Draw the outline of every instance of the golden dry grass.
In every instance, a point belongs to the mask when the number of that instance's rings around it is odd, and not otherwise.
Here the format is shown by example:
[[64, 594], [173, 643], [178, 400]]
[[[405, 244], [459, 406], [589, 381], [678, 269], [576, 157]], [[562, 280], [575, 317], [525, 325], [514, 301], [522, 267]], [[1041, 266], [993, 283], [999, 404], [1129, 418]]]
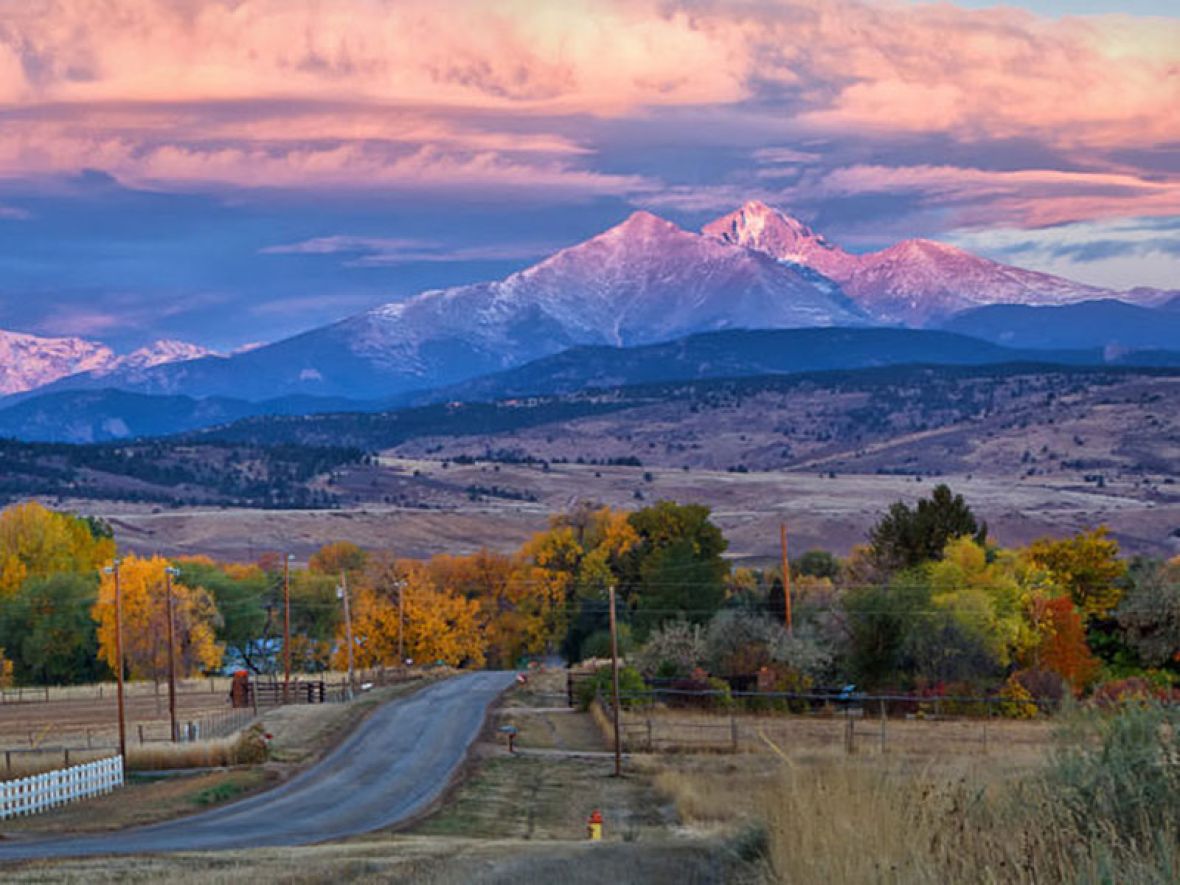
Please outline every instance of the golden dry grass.
[[1060, 782], [1041, 775], [1048, 771], [999, 754], [992, 758], [935, 748], [922, 759], [914, 755], [819, 755], [767, 743], [768, 754], [702, 755], [679, 754], [641, 757], [634, 764], [648, 772], [657, 791], [673, 803], [681, 820], [691, 829], [705, 833], [740, 829], [763, 834], [769, 878], [784, 883], [900, 883], [1173, 882], [1180, 876], [1180, 835], [1160, 832], [1157, 841], [1120, 855], [1113, 829], [1097, 843], [1086, 840], [1059, 802]]
[[55, 749], [23, 752], [6, 751], [0, 759], [0, 780], [16, 779], [93, 761], [112, 755], [109, 750], [75, 750], [67, 752]]
[[472, 883], [559, 883], [563, 885], [600, 885], [604, 883], [659, 883], [663, 882], [738, 885], [755, 880], [717, 840], [663, 840], [652, 842], [590, 844], [586, 840], [554, 841], [397, 836], [377, 842], [343, 843], [210, 854], [194, 853], [144, 857], [118, 857], [30, 863], [5, 871], [6, 881], [49, 883], [110, 883], [167, 881], [176, 885], [222, 885], [265, 882], [299, 883], [413, 883], [417, 885], [468, 885]]
[[129, 745], [126, 766], [128, 770], [161, 770], [224, 767], [237, 764], [237, 737], [229, 737], [216, 740], [181, 743], [154, 743], [141, 746]]

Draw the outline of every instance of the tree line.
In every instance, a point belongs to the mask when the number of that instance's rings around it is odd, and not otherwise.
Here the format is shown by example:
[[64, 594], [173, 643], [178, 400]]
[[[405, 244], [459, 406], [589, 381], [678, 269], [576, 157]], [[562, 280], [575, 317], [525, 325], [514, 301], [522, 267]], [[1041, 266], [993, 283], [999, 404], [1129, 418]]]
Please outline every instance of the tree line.
[[[783, 576], [778, 569], [733, 568], [724, 557], [727, 541], [705, 506], [664, 501], [630, 512], [584, 504], [551, 518], [550, 526], [510, 553], [488, 551], [413, 560], [339, 541], [321, 547], [303, 567], [285, 569], [278, 553], [251, 563], [224, 563], [205, 557], [122, 557], [120, 566], [127, 676], [159, 680], [167, 672], [166, 567], [178, 569], [172, 584], [179, 667], [184, 676], [242, 667], [263, 675], [282, 669], [284, 585], [290, 596], [292, 662], [299, 673], [344, 667], [348, 649], [340, 593], [347, 587], [352, 615], [353, 657], [358, 666], [394, 665], [402, 658], [467, 667], [515, 667], [530, 657], [559, 654], [572, 661], [608, 653], [608, 588], [617, 589], [621, 645], [637, 677], [704, 684], [710, 679], [788, 691], [852, 682], [865, 689], [960, 695], [1000, 692], [1015, 699], [1058, 699], [1067, 693], [1169, 692], [1180, 680], [1180, 560], [1124, 559], [1104, 528], [1009, 549], [998, 545], [962, 497], [941, 486], [914, 506], [893, 504], [848, 558], [812, 550], [790, 563], [791, 621], [788, 628]], [[114, 541], [106, 524], [26, 502], [0, 512], [0, 677], [42, 685], [109, 679], [114, 669]]]

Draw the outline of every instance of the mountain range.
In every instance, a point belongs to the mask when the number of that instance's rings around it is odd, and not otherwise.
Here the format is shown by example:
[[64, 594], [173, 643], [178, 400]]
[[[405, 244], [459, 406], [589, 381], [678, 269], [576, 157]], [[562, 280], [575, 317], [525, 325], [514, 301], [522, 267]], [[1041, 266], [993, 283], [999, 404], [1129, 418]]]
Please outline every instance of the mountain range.
[[582, 345], [503, 371], [427, 391], [405, 392], [389, 399], [361, 400], [296, 395], [261, 401], [224, 397], [195, 398], [181, 395], [147, 395], [114, 389], [62, 390], [30, 397], [0, 410], [0, 436], [32, 441], [88, 443], [168, 435], [274, 416], [305, 417], [330, 413], [387, 413], [439, 404], [529, 401], [538, 396], [565, 396], [592, 390], [610, 391], [641, 385], [921, 365], [947, 366], [1029, 365], [1090, 367], [1116, 365], [1180, 366], [1180, 352], [1158, 351], [1109, 354], [1097, 349], [1015, 349], [947, 331], [837, 327], [777, 330], [732, 330], [699, 334], [667, 342], [624, 348]]
[[[37, 393], [108, 388], [143, 394], [264, 401], [303, 396], [385, 401], [415, 392], [458, 384], [582, 346], [621, 348], [648, 345], [718, 330], [888, 326], [937, 327], [970, 310], [1001, 304], [1062, 307], [1101, 299], [1160, 305], [1178, 294], [1148, 289], [1115, 292], [1001, 264], [928, 240], [908, 240], [877, 252], [855, 255], [831, 243], [799, 221], [756, 201], [749, 203], [693, 233], [648, 212], [637, 212], [615, 227], [498, 281], [428, 291], [229, 358], [191, 352], [197, 359], [136, 360], [80, 345], [49, 345], [42, 353], [53, 369], [21, 370], [6, 391], [39, 387]], [[1090, 332], [1071, 341], [1070, 347], [1102, 348], [1104, 331], [1088, 320]], [[23, 359], [0, 359], [9, 366], [23, 365]]]
[[854, 255], [831, 243], [802, 223], [760, 202], [753, 201], [703, 227], [703, 234], [770, 255], [780, 261], [810, 267], [838, 283], [847, 295], [878, 323], [923, 327], [936, 324], [961, 311], [991, 304], [1057, 305], [1112, 298], [1158, 304], [1176, 293], [1143, 288], [1124, 292], [1117, 292], [1003, 264], [974, 255], [956, 247], [924, 239], [908, 239], [876, 252]]
[[0, 394], [6, 395], [38, 388], [62, 378], [82, 373], [96, 379], [108, 377], [117, 373], [128, 377], [156, 366], [171, 362], [190, 360], [208, 355], [211, 351], [197, 345], [175, 340], [163, 339], [123, 355], [117, 354], [105, 344], [77, 337], [46, 337], [0, 330]]

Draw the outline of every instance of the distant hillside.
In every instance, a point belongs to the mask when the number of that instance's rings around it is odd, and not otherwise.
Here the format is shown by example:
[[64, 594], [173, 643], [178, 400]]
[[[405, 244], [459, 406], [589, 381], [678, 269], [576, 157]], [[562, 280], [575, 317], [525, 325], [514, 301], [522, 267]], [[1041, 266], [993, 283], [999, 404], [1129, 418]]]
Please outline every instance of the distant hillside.
[[220, 397], [196, 399], [190, 397], [139, 394], [110, 389], [96, 390], [68, 390], [23, 398], [6, 407], [0, 399], [0, 436], [31, 441], [80, 443], [106, 442], [137, 438], [164, 436], [235, 421], [253, 415], [303, 414], [363, 409], [367, 405], [359, 401], [310, 397], [291, 397], [259, 402]]
[[534, 394], [563, 394], [591, 388], [607, 388], [670, 381], [785, 374], [832, 370], [847, 370], [908, 364], [973, 365], [1025, 362], [1076, 364], [1103, 364], [1102, 350], [1050, 352], [1012, 349], [946, 331], [840, 327], [810, 329], [725, 331], [694, 335], [671, 342], [630, 348], [576, 347], [513, 369], [413, 397], [406, 404], [424, 404], [441, 401], [483, 401]]
[[[787, 398], [820, 392], [835, 403], [846, 392], [866, 398], [861, 407], [844, 415], [839, 429], [806, 427], [808, 433], [866, 438], [894, 433], [903, 419], [903, 402], [912, 400], [921, 406], [916, 424], [946, 421], [951, 416], [998, 409], [1004, 401], [996, 392], [1012, 386], [1019, 400], [1027, 390], [1044, 387], [1043, 378], [1053, 378], [1062, 391], [1083, 390], [1137, 376], [1170, 378], [1180, 376], [1180, 368], [1077, 367], [1027, 363], [986, 366], [905, 366], [741, 378], [665, 382], [554, 395], [503, 399], [495, 402], [449, 402], [377, 413], [347, 413], [292, 417], [256, 417], [190, 435], [192, 439], [237, 444], [345, 445], [371, 451], [386, 449], [414, 440], [463, 437], [504, 439], [537, 427], [558, 427], [590, 417], [640, 410], [651, 427], [636, 428], [659, 450], [677, 445], [683, 413], [714, 409], [760, 396]], [[723, 410], [712, 419], [716, 432], [741, 432], [742, 419]], [[624, 433], [619, 455], [636, 454]], [[582, 451], [593, 457], [594, 445], [588, 438]], [[965, 398], [962, 391], [968, 388], [979, 393]], [[708, 447], [708, 440], [697, 441], [696, 448]]]
[[[440, 389], [406, 393], [377, 402], [328, 397], [292, 396], [255, 402], [242, 398], [133, 393], [109, 388], [28, 393], [0, 401], [0, 435], [29, 440], [84, 443], [164, 436], [225, 424], [253, 416], [379, 411], [400, 407], [454, 401], [488, 401], [528, 395], [568, 393], [587, 388], [601, 388], [667, 381], [780, 374], [804, 371], [863, 368], [910, 363], [969, 365], [1031, 360], [1075, 364], [1102, 364], [1102, 351], [1054, 352], [1020, 351], [946, 332], [911, 329], [838, 328], [724, 331], [696, 335], [666, 343], [634, 347], [588, 346], [576, 348], [505, 371]], [[225, 360], [212, 358], [175, 367], [193, 370], [202, 365], [223, 365]]]
[[[578, 347], [513, 369], [443, 388], [402, 394], [383, 400], [366, 401], [327, 397], [293, 396], [259, 402], [227, 397], [196, 397], [139, 394], [110, 389], [61, 391], [0, 401], [0, 436], [39, 441], [86, 443], [169, 436], [257, 417], [376, 412], [451, 402], [479, 403], [528, 397], [570, 394], [585, 390], [721, 378], [740, 378], [834, 370], [870, 369], [909, 364], [964, 366], [1028, 362], [1068, 365], [1107, 365], [1102, 349], [1076, 350], [1013, 349], [946, 331], [840, 327], [812, 329], [723, 331], [696, 335], [666, 343], [627, 348], [604, 346]], [[1180, 352], [1138, 351], [1122, 356], [1111, 353], [1109, 361], [1161, 366], [1180, 365]]]
[[264, 446], [187, 441], [159, 441], [131, 444], [82, 446], [0, 440], [0, 504], [25, 497], [149, 502], [164, 505], [219, 505], [243, 507], [298, 508], [332, 507], [337, 497], [318, 480], [339, 467], [364, 460], [363, 452], [342, 447]]
[[1180, 351], [1180, 311], [1141, 307], [1110, 299], [1060, 306], [997, 305], [966, 311], [951, 318], [943, 325], [943, 329], [1014, 348], [1102, 348], [1130, 350], [1160, 349]]

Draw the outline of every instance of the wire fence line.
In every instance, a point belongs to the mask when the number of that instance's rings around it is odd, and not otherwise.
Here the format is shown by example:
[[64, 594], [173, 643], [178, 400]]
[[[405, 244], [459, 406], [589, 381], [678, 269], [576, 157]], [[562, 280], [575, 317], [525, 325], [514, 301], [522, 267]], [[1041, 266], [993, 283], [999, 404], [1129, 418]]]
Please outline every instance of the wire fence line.
[[[117, 752], [119, 741], [113, 684], [59, 687], [50, 689], [46, 703], [46, 688], [24, 689], [24, 700], [18, 690], [8, 690], [13, 706], [0, 713], [0, 752], [8, 752], [8, 759], [44, 759], [36, 767], [61, 767], [65, 753], [77, 758], [91, 752]], [[185, 742], [226, 738], [249, 726], [262, 712], [288, 704], [338, 703], [350, 700], [355, 689], [398, 684], [424, 678], [420, 671], [395, 667], [358, 668], [352, 687], [343, 673], [325, 673], [334, 679], [293, 679], [285, 689], [281, 677], [253, 678], [246, 707], [231, 707], [232, 679], [220, 677], [178, 681], [178, 740]], [[131, 746], [173, 741], [167, 710], [167, 685], [158, 692], [153, 682], [128, 683], [127, 745]], [[14, 762], [5, 769], [12, 772]]]
[[[840, 709], [826, 707], [799, 712], [784, 708], [742, 708], [731, 704], [725, 708], [669, 707], [657, 704], [622, 706], [619, 721], [621, 749], [628, 752], [741, 752], [798, 747], [842, 749], [844, 753], [897, 751], [927, 753], [934, 747], [987, 754], [1000, 744], [1007, 751], [1046, 748], [1050, 733], [1043, 722], [988, 716], [910, 713], [890, 713], [881, 698], [865, 698], [879, 703]], [[610, 697], [599, 695], [591, 707], [601, 724], [613, 721]]]
[[[628, 752], [745, 752], [806, 746], [815, 749], [841, 749], [846, 754], [861, 752], [900, 752], [929, 753], [934, 747], [987, 754], [1000, 744], [1009, 752], [1020, 750], [1039, 751], [1047, 747], [1050, 735], [1044, 724], [1060, 707], [1060, 702], [988, 696], [869, 694], [852, 691], [773, 692], [705, 690], [652, 686], [643, 691], [620, 692], [619, 728], [621, 749]], [[610, 693], [598, 692], [591, 710], [606, 733], [613, 716]]]
[[[0, 705], [51, 703], [69, 701], [113, 700], [116, 695], [116, 684], [112, 682], [81, 685], [47, 686], [14, 686], [0, 689]], [[230, 677], [206, 677], [208, 678], [177, 680], [178, 693], [190, 696], [228, 694], [232, 681]], [[167, 696], [167, 681], [136, 680], [125, 682], [125, 697], [129, 699]]]
[[749, 712], [820, 713], [837, 711], [846, 716], [882, 715], [889, 716], [908, 716], [926, 719], [1011, 716], [1011, 711], [1019, 707], [1027, 711], [1032, 708], [1039, 717], [1056, 713], [1062, 703], [1058, 700], [1030, 698], [1023, 699], [994, 695], [905, 694], [895, 693], [870, 694], [851, 691], [793, 692], [771, 691], [743, 691], [708, 689], [680, 689], [654, 685], [642, 691], [620, 692], [620, 702], [629, 708], [684, 707], [718, 711], [724, 711], [732, 708]]

